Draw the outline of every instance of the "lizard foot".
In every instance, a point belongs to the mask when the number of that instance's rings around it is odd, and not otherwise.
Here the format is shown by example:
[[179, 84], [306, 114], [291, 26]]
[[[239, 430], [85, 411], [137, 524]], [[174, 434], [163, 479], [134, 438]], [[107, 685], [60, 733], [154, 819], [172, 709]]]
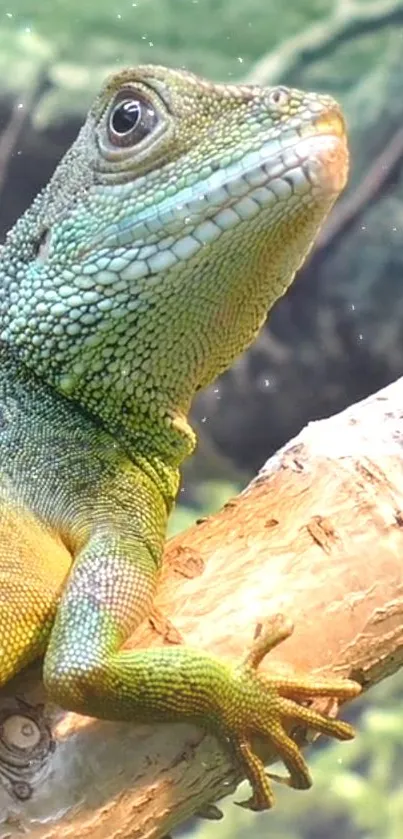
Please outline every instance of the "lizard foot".
[[[241, 806], [257, 811], [272, 808], [274, 801], [271, 778], [297, 789], [307, 789], [312, 785], [308, 768], [300, 749], [287, 733], [284, 724], [291, 723], [301, 724], [323, 734], [342, 740], [354, 738], [354, 730], [349, 724], [323, 715], [299, 702], [315, 697], [328, 696], [342, 701], [357, 696], [361, 689], [357, 682], [345, 679], [326, 679], [304, 676], [294, 678], [277, 674], [271, 675], [258, 673], [257, 669], [264, 656], [277, 645], [290, 636], [293, 630], [293, 624], [281, 615], [275, 615], [261, 630], [248, 653], [234, 671], [234, 675], [239, 681], [239, 703], [236, 708], [232, 708], [227, 718], [229, 739], [237, 760], [252, 787], [253, 794], [249, 800], [237, 803]], [[266, 738], [270, 741], [289, 772], [289, 776], [285, 778], [267, 774], [263, 763], [253, 750], [249, 737], [254, 734]]]

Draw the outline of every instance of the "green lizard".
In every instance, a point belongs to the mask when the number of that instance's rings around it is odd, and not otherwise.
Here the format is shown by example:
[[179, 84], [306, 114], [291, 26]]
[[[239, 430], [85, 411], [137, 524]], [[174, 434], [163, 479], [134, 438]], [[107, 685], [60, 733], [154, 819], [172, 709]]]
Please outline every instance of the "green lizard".
[[106, 719], [139, 720], [195, 719], [225, 739], [253, 787], [249, 807], [263, 810], [273, 803], [270, 782], [249, 741], [253, 732], [270, 738], [288, 769], [292, 786], [304, 788], [311, 782], [302, 754], [282, 726], [288, 718], [344, 740], [352, 736], [350, 725], [326, 718], [297, 702], [309, 696], [328, 694], [343, 699], [356, 694], [359, 686], [349, 681], [259, 675], [258, 664], [265, 653], [288, 633], [283, 626], [262, 637], [244, 662], [227, 662], [185, 645], [138, 651], [121, 651], [124, 641], [149, 612], [157, 584], [168, 515], [178, 490], [178, 467], [196, 443], [186, 418], [192, 397], [230, 364], [252, 341], [272, 304], [287, 288], [346, 179], [348, 157], [343, 119], [336, 103], [328, 97], [288, 89], [213, 84], [185, 72], [148, 66], [122, 71], [106, 81], [82, 129], [48, 185], [7, 236], [0, 253], [0, 499], [1, 685], [37, 657], [44, 656], [44, 683], [50, 698], [65, 708]]

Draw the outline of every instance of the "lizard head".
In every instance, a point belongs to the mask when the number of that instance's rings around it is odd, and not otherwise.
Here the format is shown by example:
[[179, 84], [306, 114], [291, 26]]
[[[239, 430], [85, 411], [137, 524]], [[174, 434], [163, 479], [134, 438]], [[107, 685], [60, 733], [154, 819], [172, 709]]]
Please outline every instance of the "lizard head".
[[9, 234], [3, 249], [3, 276], [0, 297], [1, 340], [11, 343], [23, 359], [59, 390], [94, 412], [111, 428], [123, 423], [136, 427], [151, 417], [164, 423], [186, 413], [192, 396], [232, 362], [252, 341], [272, 304], [284, 293], [307, 254], [322, 223], [346, 181], [348, 158], [343, 117], [332, 98], [285, 88], [213, 84], [189, 73], [146, 65], [117, 73], [108, 80], [99, 94], [78, 137], [47, 186]]

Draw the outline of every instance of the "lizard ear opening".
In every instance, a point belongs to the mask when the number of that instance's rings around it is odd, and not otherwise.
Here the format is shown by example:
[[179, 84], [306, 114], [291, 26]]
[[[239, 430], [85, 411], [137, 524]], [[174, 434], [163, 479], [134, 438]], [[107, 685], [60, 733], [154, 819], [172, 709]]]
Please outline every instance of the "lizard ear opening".
[[36, 241], [34, 246], [34, 250], [35, 258], [44, 263], [47, 259], [49, 251], [50, 237], [50, 231], [48, 228], [44, 228]]

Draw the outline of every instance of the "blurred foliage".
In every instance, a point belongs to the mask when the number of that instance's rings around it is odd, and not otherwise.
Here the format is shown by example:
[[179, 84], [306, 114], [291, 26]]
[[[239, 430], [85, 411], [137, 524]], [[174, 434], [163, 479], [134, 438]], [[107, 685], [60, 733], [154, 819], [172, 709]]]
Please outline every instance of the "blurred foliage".
[[[208, 515], [236, 491], [234, 480], [254, 470], [309, 419], [330, 414], [403, 374], [403, 246], [403, 143], [400, 136], [403, 120], [403, 2], [397, 0], [275, 0], [136, 0], [0, 0], [0, 115], [6, 127], [15, 121], [14, 146], [5, 147], [0, 134], [0, 177], [5, 182], [0, 203], [3, 228], [8, 227], [45, 180], [70, 140], [104, 74], [126, 63], [153, 62], [182, 66], [224, 81], [243, 78], [255, 82], [282, 83], [331, 92], [341, 100], [350, 126], [352, 157], [350, 188], [338, 205], [311, 260], [288, 295], [278, 305], [256, 345], [215, 386], [199, 397], [193, 417], [203, 435], [198, 452], [186, 469], [182, 495], [198, 512], [179, 506], [170, 532], [186, 527], [196, 516]], [[317, 745], [309, 754], [315, 783], [311, 792], [300, 794], [277, 786], [277, 809], [259, 816], [225, 805], [226, 819], [220, 824], [194, 823], [189, 830], [196, 839], [241, 839], [248, 830], [254, 838], [299, 839], [397, 839], [402, 835], [403, 795], [400, 779], [403, 773], [403, 673], [379, 685], [351, 708], [360, 734], [352, 744]], [[19, 106], [28, 114], [25, 123], [14, 120]]]

